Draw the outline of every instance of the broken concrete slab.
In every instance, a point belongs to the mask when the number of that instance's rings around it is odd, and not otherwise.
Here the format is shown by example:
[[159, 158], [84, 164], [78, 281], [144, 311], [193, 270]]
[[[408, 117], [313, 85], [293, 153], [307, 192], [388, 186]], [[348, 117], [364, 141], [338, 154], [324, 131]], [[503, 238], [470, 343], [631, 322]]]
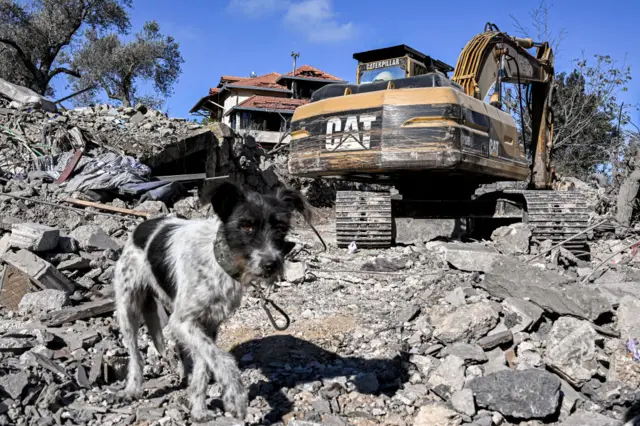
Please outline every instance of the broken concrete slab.
[[617, 313], [617, 318], [618, 320], [617, 325], [620, 332], [620, 337], [625, 341], [632, 338], [640, 338], [640, 299], [627, 295], [621, 298]]
[[483, 338], [498, 322], [499, 316], [490, 303], [486, 302], [478, 302], [478, 303], [467, 305], [452, 312], [444, 317], [440, 323], [436, 325], [436, 329], [433, 336], [444, 343], [452, 343], [457, 341]]
[[68, 302], [68, 298], [66, 293], [60, 290], [48, 289], [25, 294], [19, 305], [19, 311], [21, 315], [34, 314], [40, 316], [52, 311], [61, 310]]
[[555, 322], [547, 338], [547, 346], [544, 356], [544, 362], [552, 369], [574, 386], [579, 387], [592, 378], [598, 372], [598, 366], [596, 340], [598, 335], [589, 322], [570, 317], [562, 317]]
[[505, 331], [503, 331], [485, 336], [477, 341], [478, 346], [485, 350], [490, 350], [496, 348], [501, 345], [509, 343], [513, 341], [513, 335], [510, 329]]
[[27, 373], [23, 372], [19, 372], [12, 374], [7, 374], [1, 377], [0, 378], [0, 386], [12, 399], [16, 400], [20, 399], [21, 395], [28, 384], [29, 380]]
[[618, 306], [623, 296], [630, 296], [640, 298], [640, 282], [634, 281], [627, 282], [609, 282], [597, 284], [596, 288], [611, 304], [614, 308]]
[[466, 343], [458, 342], [448, 346], [441, 352], [441, 356], [445, 357], [448, 355], [454, 355], [462, 359], [469, 364], [478, 363], [482, 363], [487, 361], [487, 357], [484, 351], [479, 345]]
[[511, 225], [498, 228], [493, 231], [491, 238], [494, 242], [498, 251], [504, 254], [514, 255], [529, 254], [531, 235], [532, 237], [532, 226], [522, 223], [517, 223]]
[[595, 290], [581, 287], [570, 279], [557, 273], [526, 264], [515, 259], [505, 258], [492, 263], [491, 272], [486, 272], [484, 281], [479, 285], [489, 292], [492, 296], [501, 299], [506, 299], [510, 297], [526, 299], [548, 311], [563, 315], [572, 315], [583, 319], [595, 320], [601, 315], [612, 311], [612, 307], [605, 297]]
[[496, 372], [486, 376], [477, 378], [468, 383], [468, 387], [473, 391], [477, 406], [500, 412], [504, 416], [521, 419], [542, 419], [555, 413], [560, 403], [560, 380], [552, 374], [542, 370], [531, 369], [519, 371], [508, 370]]
[[19, 223], [12, 225], [11, 236], [11, 246], [15, 248], [27, 249], [33, 252], [44, 252], [52, 250], [57, 247], [60, 234], [60, 230], [52, 227], [36, 223]]
[[71, 307], [55, 312], [50, 313], [41, 321], [48, 326], [58, 326], [68, 322], [74, 322], [74, 321], [113, 312], [115, 308], [115, 303], [113, 299], [102, 299], [95, 301], [85, 303], [77, 306]]
[[0, 259], [19, 270], [23, 273], [29, 276], [32, 281], [41, 289], [55, 289], [64, 291], [68, 293], [73, 292], [75, 287], [73, 283], [48, 262], [27, 250], [21, 249], [16, 252], [6, 252]]
[[96, 225], [85, 225], [77, 228], [71, 232], [70, 236], [78, 241], [81, 249], [88, 251], [112, 250], [116, 251], [120, 250], [120, 246], [117, 242], [110, 238], [108, 234], [103, 229]]
[[465, 231], [465, 226], [461, 224], [461, 220], [451, 219], [429, 219], [402, 217], [394, 217], [395, 231], [395, 242], [398, 244], [419, 244], [433, 240], [437, 238], [459, 238]]
[[505, 311], [505, 322], [507, 327], [513, 332], [520, 332], [528, 330], [529, 328], [537, 323], [543, 314], [544, 310], [538, 306], [526, 300], [519, 298], [508, 297], [501, 303]]
[[571, 415], [564, 421], [559, 426], [617, 426], [621, 423], [618, 420], [596, 413], [584, 411], [585, 410], [578, 410]]
[[494, 262], [503, 258], [504, 256], [492, 248], [478, 243], [448, 243], [440, 246], [444, 253], [445, 260], [457, 269], [470, 272], [485, 272], [490, 271]]

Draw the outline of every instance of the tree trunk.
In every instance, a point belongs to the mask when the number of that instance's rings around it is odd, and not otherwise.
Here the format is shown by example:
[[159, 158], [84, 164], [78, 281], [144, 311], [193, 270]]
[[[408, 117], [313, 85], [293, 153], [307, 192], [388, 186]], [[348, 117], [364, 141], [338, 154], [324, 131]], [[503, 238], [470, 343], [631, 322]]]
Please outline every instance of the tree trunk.
[[[631, 220], [633, 213], [634, 202], [638, 194], [640, 187], [640, 169], [636, 168], [631, 174], [627, 176], [620, 187], [617, 199], [617, 210], [616, 219], [618, 223], [625, 226], [629, 226], [631, 224]], [[618, 233], [622, 232], [624, 230], [620, 229]]]

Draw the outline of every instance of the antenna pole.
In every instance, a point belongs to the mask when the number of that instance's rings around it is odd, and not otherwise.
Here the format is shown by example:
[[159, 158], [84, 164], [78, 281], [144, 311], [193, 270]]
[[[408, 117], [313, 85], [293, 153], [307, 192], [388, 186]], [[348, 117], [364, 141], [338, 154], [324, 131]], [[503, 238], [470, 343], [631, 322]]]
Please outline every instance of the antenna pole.
[[[296, 69], [297, 58], [300, 56], [300, 52], [293, 52], [292, 50], [291, 55], [292, 59], [293, 57], [293, 65], [292, 76], [295, 77]], [[295, 81], [292, 81], [292, 98], [296, 99], [295, 86]]]

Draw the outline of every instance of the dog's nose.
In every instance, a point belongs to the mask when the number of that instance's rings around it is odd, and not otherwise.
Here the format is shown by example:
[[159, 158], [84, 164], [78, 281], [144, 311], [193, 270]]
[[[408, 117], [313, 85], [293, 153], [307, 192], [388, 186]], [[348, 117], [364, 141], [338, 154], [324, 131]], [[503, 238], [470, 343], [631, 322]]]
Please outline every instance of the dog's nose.
[[267, 275], [271, 275], [272, 274], [276, 271], [278, 266], [278, 262], [276, 261], [266, 261], [263, 267], [264, 271]]

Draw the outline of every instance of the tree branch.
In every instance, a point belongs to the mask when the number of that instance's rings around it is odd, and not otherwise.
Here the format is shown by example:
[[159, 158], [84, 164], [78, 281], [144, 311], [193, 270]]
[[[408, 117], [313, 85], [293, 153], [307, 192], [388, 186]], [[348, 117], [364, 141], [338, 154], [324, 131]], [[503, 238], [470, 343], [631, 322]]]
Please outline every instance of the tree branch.
[[74, 77], [78, 78], [82, 77], [80, 73], [74, 70], [70, 70], [65, 68], [60, 67], [52, 70], [49, 75], [49, 79], [51, 79], [57, 75], [62, 73], [67, 74]]
[[22, 49], [17, 43], [10, 39], [0, 38], [0, 43], [4, 44], [13, 48], [16, 52], [16, 53], [27, 69], [31, 72], [34, 77], [36, 77], [38, 71], [34, 64], [31, 62]]

